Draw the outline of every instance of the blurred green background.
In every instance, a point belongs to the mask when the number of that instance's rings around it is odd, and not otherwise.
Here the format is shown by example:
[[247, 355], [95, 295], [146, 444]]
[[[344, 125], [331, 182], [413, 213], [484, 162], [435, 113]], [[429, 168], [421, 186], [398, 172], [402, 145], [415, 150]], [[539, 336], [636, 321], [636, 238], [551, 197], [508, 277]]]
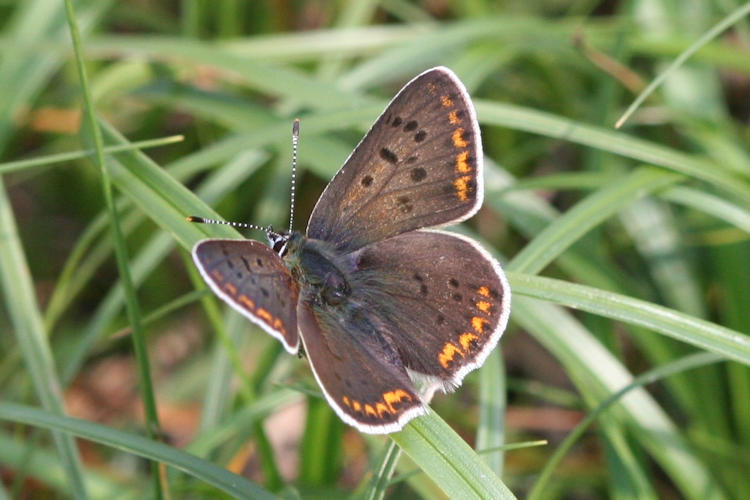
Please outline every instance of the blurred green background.
[[[401, 1], [81, 0], [72, 2], [82, 43], [73, 45], [63, 0], [1, 1], [0, 6], [0, 282], [0, 498], [222, 498], [234, 496], [417, 498], [514, 495], [524, 498], [750, 498], [750, 139], [750, 5], [735, 0], [533, 1]], [[198, 280], [187, 251], [205, 235], [240, 237], [231, 229], [187, 224], [184, 216], [197, 215], [283, 227], [288, 223], [292, 119], [301, 118], [296, 225], [300, 230], [319, 194], [394, 93], [417, 73], [438, 64], [453, 68], [474, 98], [483, 134], [486, 191], [484, 209], [457, 230], [477, 237], [506, 265], [514, 295], [511, 322], [496, 352], [456, 393], [435, 398], [432, 414], [393, 438], [364, 436], [340, 422], [322, 399], [305, 360], [286, 355], [277, 342], [220, 304]], [[75, 56], [83, 58], [91, 100], [106, 146], [123, 145], [127, 152], [105, 156], [115, 200], [109, 211], [96, 156], [61, 158], [55, 155], [94, 148]], [[640, 92], [680, 56], [699, 49], [669, 75], [617, 131], [613, 125]], [[133, 281], [135, 293], [123, 293], [116, 249]], [[204, 459], [195, 463], [150, 444], [156, 440]], [[124, 237], [124, 246], [111, 236], [114, 211]], [[141, 150], [127, 144], [177, 136]], [[178, 467], [153, 468], [143, 455]], [[240, 488], [223, 468], [249, 479]], [[156, 400], [158, 420], [148, 406]]]

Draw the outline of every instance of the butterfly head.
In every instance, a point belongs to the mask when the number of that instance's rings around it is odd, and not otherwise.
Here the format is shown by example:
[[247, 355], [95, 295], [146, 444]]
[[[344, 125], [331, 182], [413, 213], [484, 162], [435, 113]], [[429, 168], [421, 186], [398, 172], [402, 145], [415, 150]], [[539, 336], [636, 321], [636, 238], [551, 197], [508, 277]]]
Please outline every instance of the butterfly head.
[[289, 253], [293, 253], [299, 245], [303, 235], [297, 231], [283, 230], [277, 231], [269, 226], [266, 230], [266, 236], [270, 247], [281, 257], [286, 257]]

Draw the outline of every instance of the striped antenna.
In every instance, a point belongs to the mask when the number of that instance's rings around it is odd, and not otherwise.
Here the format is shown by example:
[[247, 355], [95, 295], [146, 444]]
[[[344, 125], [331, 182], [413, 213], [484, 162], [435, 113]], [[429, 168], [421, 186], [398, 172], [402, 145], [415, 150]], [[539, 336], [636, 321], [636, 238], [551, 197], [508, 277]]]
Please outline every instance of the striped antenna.
[[271, 226], [263, 227], [258, 225], [240, 222], [226, 221], [205, 218], [197, 216], [189, 216], [185, 218], [189, 222], [205, 224], [209, 224], [228, 225], [233, 227], [264, 231], [267, 235], [280, 236], [279, 234], [273, 230]]
[[292, 165], [290, 203], [290, 212], [289, 231], [293, 231], [293, 226], [295, 202], [297, 155], [299, 136], [299, 119], [295, 118], [293, 123], [292, 138]]
[[227, 225], [232, 227], [263, 231], [272, 243], [274, 249], [277, 242], [287, 241], [290, 233], [292, 232], [294, 213], [296, 186], [296, 177], [297, 155], [299, 136], [299, 119], [295, 118], [293, 123], [292, 136], [292, 165], [290, 207], [290, 212], [289, 233], [274, 231], [271, 226], [264, 227], [254, 224], [240, 222], [226, 221], [205, 218], [198, 216], [189, 216], [185, 218], [189, 222], [207, 224]]

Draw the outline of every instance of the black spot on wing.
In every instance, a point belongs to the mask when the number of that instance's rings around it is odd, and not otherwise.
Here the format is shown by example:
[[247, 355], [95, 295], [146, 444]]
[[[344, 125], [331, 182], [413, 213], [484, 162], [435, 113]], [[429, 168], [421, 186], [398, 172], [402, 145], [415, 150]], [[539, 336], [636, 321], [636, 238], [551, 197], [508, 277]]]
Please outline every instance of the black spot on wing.
[[390, 163], [394, 165], [398, 163], [398, 159], [397, 155], [387, 148], [384, 147], [380, 149], [380, 157]]
[[413, 182], [418, 182], [423, 180], [427, 177], [427, 173], [425, 169], [420, 167], [418, 167], [411, 170], [410, 176]]

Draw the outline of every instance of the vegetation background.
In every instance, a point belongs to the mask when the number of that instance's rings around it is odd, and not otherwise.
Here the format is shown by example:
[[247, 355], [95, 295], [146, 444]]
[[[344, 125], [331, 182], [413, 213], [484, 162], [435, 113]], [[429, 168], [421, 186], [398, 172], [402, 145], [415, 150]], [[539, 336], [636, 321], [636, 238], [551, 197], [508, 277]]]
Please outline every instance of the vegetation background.
[[[351, 496], [401, 498], [750, 498], [750, 139], [750, 5], [734, 0], [339, 1], [143, 0], [7, 0], [0, 3], [0, 297], [0, 498], [326, 498]], [[278, 343], [220, 304], [201, 284], [187, 253], [205, 235], [241, 236], [231, 229], [187, 224], [188, 214], [283, 226], [287, 223], [292, 118], [301, 117], [298, 228], [327, 182], [396, 90], [415, 74], [436, 64], [454, 68], [475, 98], [486, 156], [486, 200], [481, 213], [459, 229], [479, 237], [505, 264], [514, 293], [511, 323], [496, 353], [453, 394], [436, 398], [432, 412], [391, 437], [364, 436], [341, 423], [321, 398], [305, 361], [286, 355]], [[618, 131], [612, 125], [649, 83], [660, 83]]]

